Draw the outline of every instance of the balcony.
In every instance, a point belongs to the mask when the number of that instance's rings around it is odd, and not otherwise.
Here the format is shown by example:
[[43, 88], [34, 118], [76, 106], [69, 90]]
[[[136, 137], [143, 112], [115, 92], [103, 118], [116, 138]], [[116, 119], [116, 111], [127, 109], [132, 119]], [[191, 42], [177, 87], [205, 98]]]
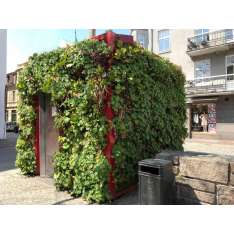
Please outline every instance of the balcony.
[[208, 77], [196, 78], [193, 80], [187, 80], [185, 86], [186, 94], [190, 96], [203, 95], [217, 94], [226, 93], [234, 93], [234, 74], [228, 74], [223, 75], [213, 76]]
[[187, 51], [188, 54], [192, 57], [207, 54], [213, 53], [219, 51], [225, 51], [231, 48], [234, 48], [234, 30], [232, 29], [223, 29], [225, 30], [221, 30], [203, 34], [188, 38]]

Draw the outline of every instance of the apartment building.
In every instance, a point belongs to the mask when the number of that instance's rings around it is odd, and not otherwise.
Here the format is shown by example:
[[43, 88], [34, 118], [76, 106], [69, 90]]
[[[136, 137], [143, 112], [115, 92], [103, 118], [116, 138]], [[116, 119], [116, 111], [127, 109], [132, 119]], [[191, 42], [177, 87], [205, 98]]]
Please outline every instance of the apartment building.
[[186, 77], [186, 83], [185, 87], [187, 107], [187, 120], [188, 136], [193, 138], [226, 139], [234, 140], [234, 29], [211, 30], [207, 29], [188, 29], [184, 30], [176, 29], [157, 29], [153, 30], [137, 29], [133, 29], [132, 34], [137, 42], [138, 42], [144, 47], [157, 54], [168, 59], [175, 64], [180, 65]]
[[15, 71], [7, 74], [6, 95], [6, 122], [17, 122], [18, 118], [17, 110], [18, 96], [18, 92], [16, 88], [17, 80], [17, 74], [18, 70]]
[[6, 134], [5, 115], [5, 92], [6, 74], [6, 64], [7, 38], [7, 31], [3, 29], [0, 29], [0, 139], [2, 139], [6, 138]]

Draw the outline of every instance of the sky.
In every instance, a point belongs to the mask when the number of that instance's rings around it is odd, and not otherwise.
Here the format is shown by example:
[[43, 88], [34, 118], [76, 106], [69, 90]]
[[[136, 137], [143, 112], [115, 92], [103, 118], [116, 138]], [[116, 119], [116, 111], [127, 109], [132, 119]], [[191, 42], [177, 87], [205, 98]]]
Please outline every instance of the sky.
[[[51, 50], [70, 42], [74, 42], [75, 38], [75, 29], [59, 29], [23, 30], [18, 29], [14, 30], [9, 29], [7, 32], [7, 73], [14, 71], [17, 67], [17, 65], [26, 61], [28, 57], [34, 53], [38, 53]], [[78, 41], [88, 38], [88, 30], [82, 29], [76, 29], [76, 35]], [[126, 29], [114, 29], [113, 31], [117, 33], [124, 34], [130, 34], [130, 30]], [[101, 34], [105, 32], [105, 30], [97, 30], [96, 35]]]

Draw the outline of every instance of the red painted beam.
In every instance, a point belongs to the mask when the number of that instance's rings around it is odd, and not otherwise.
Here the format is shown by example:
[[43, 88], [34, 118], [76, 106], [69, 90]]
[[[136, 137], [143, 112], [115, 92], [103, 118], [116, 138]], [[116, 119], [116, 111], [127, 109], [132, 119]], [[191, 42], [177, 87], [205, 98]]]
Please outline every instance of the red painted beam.
[[[127, 191], [127, 190], [123, 191], [119, 193], [116, 193], [116, 188], [115, 179], [113, 173], [115, 166], [115, 160], [112, 154], [113, 148], [117, 138], [116, 132], [114, 128], [111, 128], [107, 134], [106, 137], [106, 145], [104, 149], [103, 148], [103, 152], [111, 166], [111, 171], [109, 175], [109, 180], [108, 184], [109, 190], [113, 199], [117, 198], [119, 196]], [[132, 36], [116, 34], [111, 31], [107, 32], [107, 33], [93, 37], [92, 39], [101, 41], [105, 41], [112, 49], [114, 54], [115, 48], [115, 44], [117, 40], [119, 40], [125, 43], [132, 44], [133, 42], [133, 38]], [[112, 91], [112, 87], [108, 87], [107, 91], [104, 97], [104, 107], [103, 111], [104, 115], [109, 122], [110, 122], [114, 119], [115, 114], [111, 106]], [[109, 61], [109, 65], [107, 69], [111, 67], [112, 59], [112, 57]]]

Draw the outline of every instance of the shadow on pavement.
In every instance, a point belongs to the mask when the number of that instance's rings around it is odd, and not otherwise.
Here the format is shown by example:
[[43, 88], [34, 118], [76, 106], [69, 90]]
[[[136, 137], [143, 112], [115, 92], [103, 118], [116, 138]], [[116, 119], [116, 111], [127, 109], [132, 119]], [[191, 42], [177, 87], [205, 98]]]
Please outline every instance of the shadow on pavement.
[[17, 134], [13, 133], [7, 133], [7, 139], [5, 140], [0, 140], [0, 172], [3, 171], [12, 170], [10, 169], [15, 169], [16, 151], [15, 147], [16, 147]]

